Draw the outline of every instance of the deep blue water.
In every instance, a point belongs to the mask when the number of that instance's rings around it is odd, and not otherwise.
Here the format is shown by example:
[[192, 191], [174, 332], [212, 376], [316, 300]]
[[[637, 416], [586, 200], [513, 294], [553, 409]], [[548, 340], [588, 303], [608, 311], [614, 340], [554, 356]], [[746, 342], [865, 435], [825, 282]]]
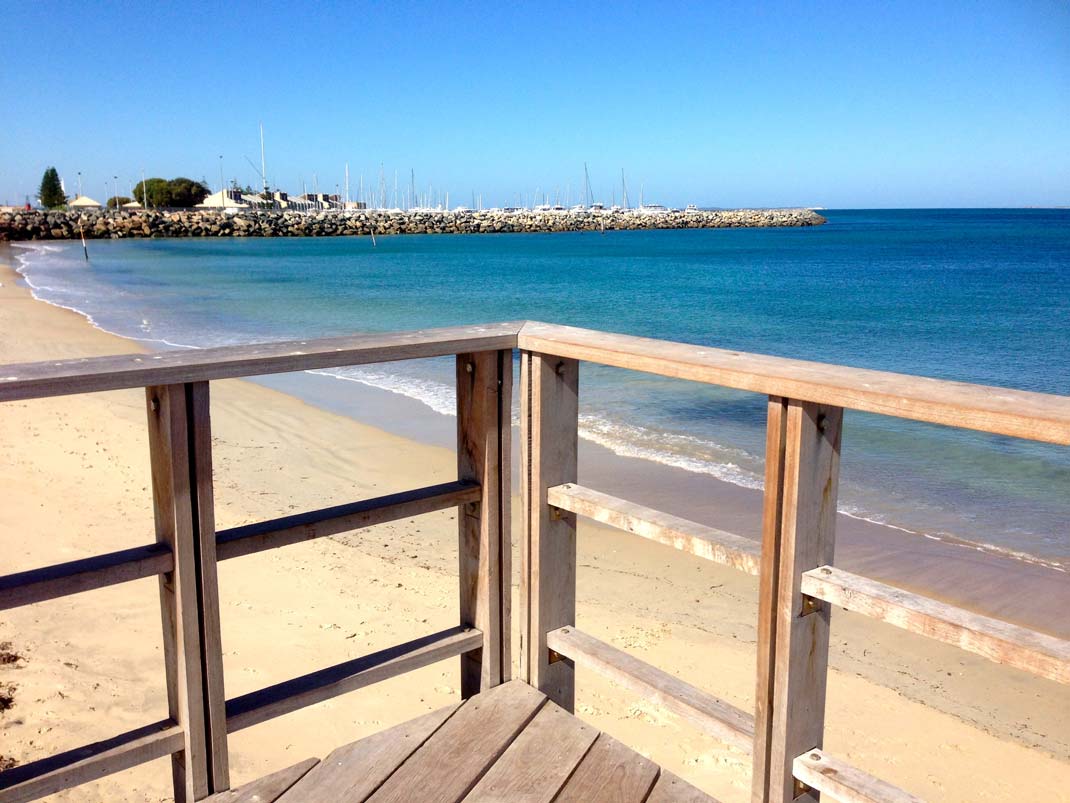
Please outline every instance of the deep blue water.
[[[913, 210], [909, 211], [828, 211], [829, 224], [811, 229], [620, 232], [567, 234], [379, 237], [377, 248], [364, 238], [106, 241], [90, 244], [91, 261], [82, 262], [80, 246], [54, 245], [21, 252], [22, 270], [42, 298], [87, 312], [100, 327], [129, 336], [196, 346], [515, 319], [536, 319], [727, 348], [1070, 395], [1070, 210]], [[842, 505], [848, 512], [921, 532], [945, 533], [1066, 562], [1070, 555], [1070, 450], [850, 412], [844, 436]], [[760, 485], [765, 401], [748, 394], [585, 365], [581, 392], [584, 435], [621, 453], [635, 455], [752, 486]], [[348, 370], [347, 376], [421, 399], [441, 413], [452, 409], [448, 360]]]

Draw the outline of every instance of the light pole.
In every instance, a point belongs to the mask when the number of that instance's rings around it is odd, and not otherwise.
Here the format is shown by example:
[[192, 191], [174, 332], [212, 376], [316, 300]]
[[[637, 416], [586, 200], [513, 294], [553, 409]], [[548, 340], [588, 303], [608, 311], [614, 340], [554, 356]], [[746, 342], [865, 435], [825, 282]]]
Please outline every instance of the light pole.
[[81, 173], [79, 170], [77, 174], [78, 180], [78, 194], [79, 198], [82, 194], [82, 190]]
[[117, 176], [113, 176], [115, 206], [115, 210], [118, 211], [120, 207], [119, 201], [118, 178]]
[[224, 184], [223, 171], [223, 155], [219, 156], [221, 187], [221, 203], [223, 208], [225, 209], [225, 205], [226, 197]]

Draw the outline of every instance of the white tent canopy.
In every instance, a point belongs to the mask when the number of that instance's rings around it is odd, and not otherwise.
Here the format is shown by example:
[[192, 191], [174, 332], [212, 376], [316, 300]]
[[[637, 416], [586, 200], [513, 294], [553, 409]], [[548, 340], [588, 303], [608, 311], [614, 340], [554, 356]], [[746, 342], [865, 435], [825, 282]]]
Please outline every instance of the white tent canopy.
[[73, 208], [102, 208], [101, 204], [93, 199], [79, 194], [74, 200], [69, 203], [69, 206]]

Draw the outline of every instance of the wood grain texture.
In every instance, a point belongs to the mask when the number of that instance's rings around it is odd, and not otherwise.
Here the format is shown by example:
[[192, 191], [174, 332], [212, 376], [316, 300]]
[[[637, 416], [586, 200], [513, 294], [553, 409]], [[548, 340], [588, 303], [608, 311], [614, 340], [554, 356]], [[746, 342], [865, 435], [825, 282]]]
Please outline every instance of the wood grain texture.
[[279, 799], [278, 803], [358, 803], [365, 800], [457, 710], [459, 704], [443, 708], [336, 749], [306, 775]]
[[521, 427], [521, 463], [524, 536], [521, 547], [522, 562], [520, 599], [524, 609], [522, 616], [522, 677], [570, 713], [574, 705], [574, 672], [567, 662], [550, 663], [546, 640], [546, 632], [575, 623], [576, 567], [576, 522], [574, 513], [554, 514], [547, 501], [549, 487], [576, 482], [578, 435], [578, 385], [579, 367], [577, 362], [524, 352], [522, 356]]
[[191, 478], [191, 501], [193, 509], [198, 602], [201, 646], [203, 707], [205, 713], [207, 772], [210, 793], [229, 789], [229, 758], [226, 723], [224, 678], [217, 565], [209, 382], [199, 382], [185, 385]]
[[215, 794], [205, 799], [209, 803], [274, 803], [296, 783], [319, 763], [318, 759], [310, 758], [244, 785], [236, 789]]
[[643, 803], [658, 777], [659, 769], [656, 764], [638, 754], [623, 744], [603, 733], [598, 738], [556, 799], [556, 803], [590, 803], [594, 801], [611, 801], [615, 803]]
[[718, 801], [700, 790], [684, 781], [672, 773], [662, 769], [658, 779], [645, 803], [718, 803]]
[[547, 637], [548, 646], [556, 652], [582, 666], [586, 666], [620, 685], [685, 718], [707, 733], [724, 742], [749, 753], [752, 747], [754, 731], [754, 719], [750, 715], [734, 706], [643, 661], [574, 628], [567, 627], [550, 632]]
[[156, 543], [12, 574], [0, 577], [0, 611], [105, 587], [172, 571], [174, 565], [171, 551], [166, 544]]
[[186, 389], [182, 384], [146, 388], [151, 475], [157, 541], [168, 546], [174, 557], [174, 571], [160, 576], [160, 593], [165, 671], [169, 715], [183, 730], [185, 738], [184, 749], [172, 755], [172, 771], [176, 803], [198, 800], [209, 794], [208, 758], [198, 579], [198, 521], [194, 509]]
[[768, 800], [783, 803], [800, 799], [795, 793], [792, 762], [797, 754], [820, 747], [823, 739], [830, 621], [828, 606], [808, 607], [801, 590], [801, 578], [804, 571], [832, 562], [834, 550], [842, 409], [791, 400], [787, 406], [784, 467], [781, 510], [782, 514], [779, 575], [777, 588], [772, 721], [768, 769]]
[[779, 579], [781, 556], [782, 513], [787, 414], [787, 400], [779, 397], [770, 397], [767, 402], [764, 493], [763, 498], [761, 563], [759, 578], [758, 617], [756, 654], [755, 719], [755, 733], [752, 754], [751, 803], [767, 803], [769, 795], [770, 767], [770, 751], [772, 743], [773, 712]]
[[217, 554], [220, 561], [379, 524], [446, 509], [479, 500], [480, 488], [472, 483], [462, 482], [449, 482], [441, 484], [303, 513], [220, 531], [217, 536]]
[[552, 506], [574, 513], [711, 561], [738, 569], [752, 575], [759, 574], [761, 546], [753, 540], [627, 501], [577, 484], [565, 484], [549, 488], [548, 503]]
[[793, 763], [795, 777], [810, 787], [841, 803], [922, 803], [922, 799], [857, 769], [846, 762], [830, 756], [819, 750], [812, 750], [796, 758]]
[[450, 355], [460, 353], [514, 348], [521, 323], [515, 322], [283, 342], [129, 355], [0, 365], [0, 402], [110, 390], [253, 376]]
[[466, 803], [550, 803], [581, 761], [599, 734], [598, 730], [582, 722], [552, 702], [547, 702], [533, 719], [464, 799]]
[[[509, 673], [509, 605], [507, 598], [511, 595], [508, 490], [509, 457], [508, 448], [511, 425], [511, 352], [485, 352], [458, 355], [456, 365], [457, 409], [457, 481], [474, 483], [482, 489], [479, 501], [463, 506], [458, 517], [459, 601], [460, 624], [480, 629], [484, 637], [483, 649], [461, 656], [461, 695], [466, 698], [499, 684]], [[503, 376], [507, 366], [509, 378]]]
[[1070, 398], [1066, 397], [760, 355], [528, 321], [520, 329], [517, 344], [520, 349], [564, 357], [816, 403], [1070, 446]]
[[803, 574], [801, 590], [804, 594], [918, 634], [951, 644], [999, 663], [1007, 665], [1065, 684], [1070, 684], [1070, 642], [1045, 634], [973, 612], [830, 566], [823, 566]]
[[0, 773], [0, 803], [24, 803], [172, 754], [183, 749], [185, 741], [182, 728], [173, 721], [165, 720], [95, 743], [13, 768]]
[[349, 691], [355, 690], [463, 653], [481, 648], [484, 639], [479, 630], [457, 627], [442, 631], [261, 689], [227, 701], [226, 706], [228, 731], [234, 732]]
[[377, 803], [408, 803], [416, 798], [427, 803], [455, 803], [464, 797], [532, 719], [546, 700], [545, 696], [521, 681], [512, 681], [492, 688], [468, 700], [368, 799]]

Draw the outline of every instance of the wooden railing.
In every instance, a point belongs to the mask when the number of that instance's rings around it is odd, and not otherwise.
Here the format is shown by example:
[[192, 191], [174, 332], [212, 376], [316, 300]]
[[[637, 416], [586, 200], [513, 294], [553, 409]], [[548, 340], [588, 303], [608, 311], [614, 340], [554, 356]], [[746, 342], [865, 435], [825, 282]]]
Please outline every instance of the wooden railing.
[[[0, 367], [0, 402], [127, 388], [146, 388], [156, 542], [127, 550], [0, 577], [0, 610], [157, 575], [160, 583], [169, 719], [0, 773], [0, 803], [29, 800], [170, 754], [176, 801], [196, 800], [229, 787], [227, 733], [446, 658], [461, 657], [461, 694], [466, 697], [510, 678], [510, 459], [513, 349], [521, 351], [521, 495], [523, 502], [520, 581], [520, 676], [572, 711], [575, 664], [589, 667], [679, 714], [726, 743], [752, 752], [753, 801], [817, 800], [823, 790], [836, 799], [886, 801], [916, 799], [822, 751], [831, 604], [838, 605], [1063, 683], [1070, 683], [1070, 643], [845, 572], [832, 565], [843, 409], [862, 410], [1070, 446], [1070, 399], [747, 354], [530, 322], [203, 350], [16, 365]], [[456, 355], [458, 431], [456, 481], [218, 532], [214, 523], [209, 386], [210, 380], [449, 355]], [[459, 626], [228, 700], [224, 694], [217, 561], [447, 508], [459, 508]], [[580, 360], [757, 392], [769, 396], [762, 544], [578, 485], [577, 434]], [[746, 712], [576, 629], [576, 516], [584, 516], [759, 577], [759, 614], [755, 712]]]

